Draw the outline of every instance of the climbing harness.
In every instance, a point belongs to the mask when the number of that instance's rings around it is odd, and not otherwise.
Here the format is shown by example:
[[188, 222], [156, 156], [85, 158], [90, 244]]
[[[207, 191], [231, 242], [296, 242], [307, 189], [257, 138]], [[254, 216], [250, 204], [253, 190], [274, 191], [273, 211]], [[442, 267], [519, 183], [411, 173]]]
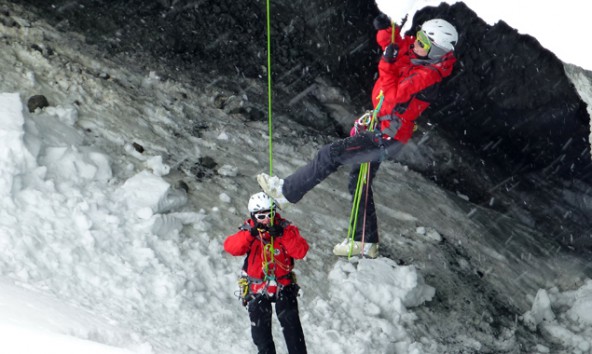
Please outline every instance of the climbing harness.
[[[262, 251], [261, 258], [263, 274], [263, 278], [256, 278], [248, 276], [246, 269], [247, 260], [245, 260], [245, 265], [238, 280], [239, 290], [239, 297], [244, 307], [252, 300], [258, 297], [263, 296], [272, 301], [276, 300], [278, 294], [284, 286], [279, 280], [284, 279], [291, 279], [290, 284], [296, 284], [296, 277], [292, 270], [294, 264], [286, 264], [280, 261], [275, 257], [279, 250], [274, 247], [274, 236], [268, 242], [262, 238], [262, 230], [259, 229], [259, 235], [258, 237]], [[287, 271], [287, 274], [276, 278], [276, 271], [277, 267]]]

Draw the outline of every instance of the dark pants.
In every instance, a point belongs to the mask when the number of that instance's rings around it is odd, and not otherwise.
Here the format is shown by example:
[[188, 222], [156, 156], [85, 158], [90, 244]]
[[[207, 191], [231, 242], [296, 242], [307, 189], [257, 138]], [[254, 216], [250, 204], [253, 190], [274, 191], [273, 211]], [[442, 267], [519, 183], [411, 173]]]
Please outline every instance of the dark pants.
[[351, 194], [355, 192], [360, 164], [370, 161], [370, 179], [368, 183], [368, 191], [364, 189], [361, 199], [355, 239], [359, 241], [362, 240], [363, 225], [365, 228], [364, 241], [373, 243], [378, 241], [377, 221], [371, 185], [372, 181], [378, 170], [381, 161], [385, 159], [393, 159], [402, 148], [403, 144], [395, 140], [386, 140], [378, 139], [373, 132], [364, 132], [352, 137], [345, 138], [323, 146], [313, 160], [284, 179], [283, 194], [289, 202], [296, 203], [309, 191], [335, 171], [342, 165], [352, 165], [349, 182], [349, 190]]
[[[289, 354], [307, 354], [304, 336], [299, 316], [297, 299], [298, 285], [292, 284], [285, 287], [279, 292], [278, 297], [275, 303], [275, 310], [282, 329]], [[248, 303], [248, 310], [251, 323], [251, 332], [253, 340], [258, 349], [258, 354], [275, 354], [276, 352], [272, 334], [272, 301], [263, 296], [259, 296]]]

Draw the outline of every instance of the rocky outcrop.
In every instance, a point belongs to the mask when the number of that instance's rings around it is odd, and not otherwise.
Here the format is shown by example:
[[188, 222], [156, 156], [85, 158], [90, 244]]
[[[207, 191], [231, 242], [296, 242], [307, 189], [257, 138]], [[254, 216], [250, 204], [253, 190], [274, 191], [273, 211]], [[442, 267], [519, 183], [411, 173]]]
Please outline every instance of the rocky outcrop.
[[[535, 38], [521, 34], [501, 21], [490, 27], [462, 2], [425, 8], [410, 19], [412, 32], [428, 18], [442, 17], [456, 25], [460, 33], [455, 72], [443, 84], [438, 98], [420, 120], [420, 127], [401, 162], [430, 177], [442, 186], [466, 196], [475, 203], [504, 210], [518, 210], [517, 204], [539, 193], [548, 193], [560, 184], [563, 188], [570, 185], [580, 191], [592, 182], [589, 136], [589, 116], [583, 102], [565, 73], [563, 63], [553, 54], [543, 48]], [[265, 120], [267, 110], [267, 62], [265, 2], [222, 2], [210, 0], [107, 0], [83, 1], [61, 0], [52, 1], [20, 0], [58, 28], [84, 34], [87, 42], [96, 47], [109, 59], [136, 70], [156, 70], [164, 80], [168, 77], [191, 83], [197, 88], [212, 91], [212, 105], [233, 114], [240, 114], [251, 120]], [[274, 114], [281, 117], [283, 124], [301, 124], [311, 128], [311, 134], [340, 136], [346, 133], [353, 116], [370, 108], [370, 93], [380, 53], [374, 41], [373, 18], [379, 13], [373, 2], [345, 1], [278, 1], [271, 2], [271, 42]], [[547, 224], [556, 226], [567, 220], [548, 212]], [[544, 200], [530, 199], [546, 215]], [[510, 196], [501, 191], [518, 191]]]
[[[439, 100], [425, 116], [461, 147], [467, 148], [502, 171], [507, 176], [542, 170], [546, 175], [589, 179], [590, 163], [588, 136], [589, 124], [585, 106], [564, 73], [563, 64], [551, 53], [542, 48], [536, 39], [519, 33], [502, 21], [490, 27], [462, 2], [421, 10], [413, 20], [413, 31], [425, 20], [434, 17], [444, 17], [459, 27], [460, 39], [457, 52], [459, 60], [455, 74], [445, 83]], [[63, 29], [83, 32], [89, 43], [99, 46], [109, 56], [131, 60], [139, 66], [159, 66], [166, 75], [202, 83], [205, 77], [225, 82], [229, 90], [244, 90], [239, 82], [244, 79], [266, 80], [266, 2], [245, 2], [141, 0], [77, 2], [64, 0], [51, 3], [28, 0], [42, 14]], [[341, 2], [314, 1], [310, 2], [271, 1], [271, 42], [274, 97], [277, 111], [327, 134], [346, 131], [334, 122], [329, 111], [311, 91], [327, 89], [317, 84], [320, 76], [330, 86], [339, 87], [351, 106], [360, 111], [369, 106], [369, 92], [374, 78], [378, 49], [374, 43], [371, 21], [378, 12], [374, 4], [350, 0]], [[252, 95], [251, 105], [260, 112], [265, 105], [265, 94]]]
[[543, 48], [535, 38], [521, 34], [501, 21], [492, 26], [488, 25], [461, 3], [453, 5], [427, 9], [419, 14], [415, 21], [420, 22], [435, 15], [452, 19], [462, 33], [458, 48], [459, 65], [455, 74], [446, 84], [439, 101], [429, 114], [430, 120], [437, 122], [442, 130], [460, 144], [466, 146], [482, 159], [496, 165], [509, 177], [537, 171], [548, 177], [555, 176], [565, 179], [580, 178], [590, 182], [591, 163], [589, 141], [589, 118], [585, 105], [565, 73], [563, 64], [555, 55]]

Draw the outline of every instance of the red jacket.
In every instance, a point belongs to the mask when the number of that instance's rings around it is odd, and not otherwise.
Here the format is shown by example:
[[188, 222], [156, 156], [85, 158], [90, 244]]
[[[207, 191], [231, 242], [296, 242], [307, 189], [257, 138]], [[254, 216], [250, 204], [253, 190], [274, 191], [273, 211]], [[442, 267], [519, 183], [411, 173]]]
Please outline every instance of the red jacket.
[[[389, 63], [381, 59], [378, 66], [379, 76], [374, 86], [372, 94], [373, 106], [377, 107], [379, 101], [378, 96], [382, 89], [385, 98], [377, 117], [380, 117], [396, 114], [401, 120], [401, 125], [394, 138], [405, 144], [410, 138], [414, 129], [414, 120], [420, 116], [423, 111], [429, 107], [429, 102], [419, 99], [416, 95], [427, 88], [438, 83], [451, 74], [456, 59], [451, 51], [436, 62], [421, 64], [413, 63], [412, 59], [422, 59], [413, 52], [412, 47], [415, 41], [415, 37], [411, 36], [400, 37], [400, 30], [397, 25], [395, 33], [395, 42], [399, 47], [399, 53], [395, 62]], [[392, 28], [377, 31], [376, 38], [383, 51], [392, 40]], [[383, 132], [390, 127], [390, 120], [382, 120], [379, 127]]]
[[[275, 214], [274, 223], [287, 223], [282, 236], [273, 238], [273, 244], [275, 264], [275, 275], [277, 282], [287, 286], [292, 280], [289, 276], [294, 264], [294, 259], [300, 259], [304, 258], [309, 248], [307, 241], [301, 237], [297, 227], [286, 222], [279, 214]], [[254, 227], [253, 221], [249, 218], [243, 227], [236, 233], [227, 237], [224, 243], [224, 250], [234, 256], [240, 256], [248, 253], [247, 266], [246, 272], [251, 279], [264, 279], [263, 264], [266, 259], [271, 259], [269, 252], [265, 254], [266, 258], [264, 258], [263, 249], [265, 245], [270, 243], [271, 238], [267, 232], [263, 232], [263, 237], [252, 237], [250, 231], [243, 228], [248, 226]]]

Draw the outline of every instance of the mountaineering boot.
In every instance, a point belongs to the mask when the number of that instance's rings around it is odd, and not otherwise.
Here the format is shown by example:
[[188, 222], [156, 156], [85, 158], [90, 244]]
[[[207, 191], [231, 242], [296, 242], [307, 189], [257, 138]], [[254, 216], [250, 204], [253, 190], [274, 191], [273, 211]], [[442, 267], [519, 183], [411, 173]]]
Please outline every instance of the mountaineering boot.
[[378, 257], [378, 243], [371, 243], [358, 241], [351, 241], [348, 237], [345, 240], [338, 244], [334, 246], [333, 253], [337, 256], [341, 256], [345, 257], [349, 256], [350, 248], [353, 242], [351, 256], [362, 255], [369, 258], [374, 258]]
[[257, 175], [257, 180], [259, 184], [265, 193], [269, 196], [274, 199], [276, 203], [280, 208], [280, 209], [284, 209], [290, 205], [290, 203], [284, 196], [282, 190], [284, 180], [279, 178], [276, 176], [270, 176], [264, 173], [262, 173]]

